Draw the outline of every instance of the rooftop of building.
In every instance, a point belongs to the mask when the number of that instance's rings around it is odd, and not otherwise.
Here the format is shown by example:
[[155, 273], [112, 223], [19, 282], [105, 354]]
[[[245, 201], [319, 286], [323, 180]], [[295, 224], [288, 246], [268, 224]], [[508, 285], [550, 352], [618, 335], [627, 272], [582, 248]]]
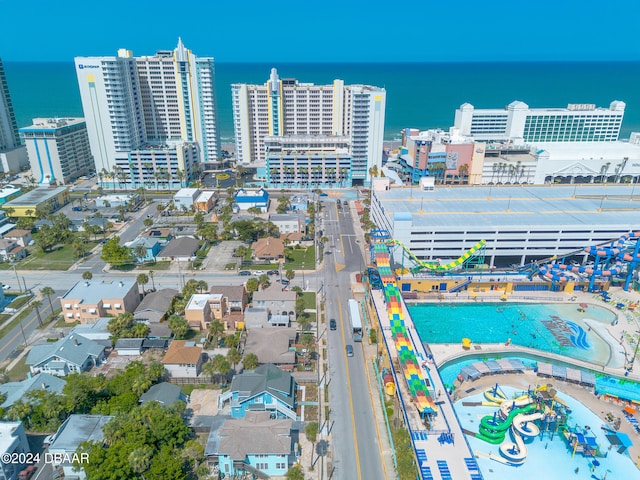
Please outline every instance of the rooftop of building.
[[282, 285], [278, 283], [275, 283], [265, 289], [256, 291], [253, 295], [253, 301], [276, 301], [280, 300], [287, 301], [295, 301], [297, 295], [295, 291], [285, 290], [282, 289]]
[[166, 382], [161, 382], [151, 387], [148, 391], [140, 396], [139, 403], [144, 404], [154, 400], [164, 406], [168, 406], [172, 405], [177, 401], [186, 399], [182, 392], [180, 386]]
[[464, 186], [437, 187], [431, 191], [422, 191], [417, 187], [407, 187], [373, 192], [381, 202], [385, 214], [396, 221], [411, 220], [414, 227], [421, 226], [428, 228], [454, 228], [459, 229], [463, 226], [511, 227], [551, 225], [576, 225], [591, 228], [595, 225], [610, 225], [622, 230], [635, 229], [640, 221], [640, 188], [636, 193], [634, 185], [562, 185], [523, 186]]
[[16, 187], [12, 185], [7, 185], [1, 188], [0, 189], [0, 198], [4, 198], [10, 196], [10, 195], [14, 195], [20, 192], [21, 188]]
[[[640, 160], [640, 144], [631, 143], [627, 141], [617, 141], [613, 142], [537, 142], [535, 145], [535, 151], [545, 150], [552, 154], [554, 160], [569, 159], [583, 159], [585, 160], [615, 157], [618, 161], [625, 157], [631, 160]], [[614, 163], [609, 170], [610, 175], [615, 169]]]
[[4, 204], [4, 208], [9, 207], [15, 208], [16, 207], [29, 207], [40, 204], [55, 197], [60, 194], [68, 191], [66, 186], [52, 188], [46, 187], [39, 187], [24, 194], [19, 197]]
[[86, 441], [97, 442], [103, 441], [104, 437], [102, 429], [105, 424], [110, 421], [113, 417], [100, 415], [93, 415], [71, 414], [58, 430], [56, 434], [54, 442], [49, 446], [49, 451], [54, 452], [75, 452], [81, 443]]
[[212, 294], [193, 294], [189, 300], [188, 304], [186, 305], [185, 310], [203, 310], [207, 304], [211, 301], [220, 301], [224, 295], [220, 294]]
[[47, 343], [33, 346], [27, 355], [26, 365], [39, 365], [48, 360], [54, 358], [77, 365], [83, 365], [88, 357], [97, 357], [106, 349], [103, 345], [97, 342], [76, 334], [71, 334], [52, 343]]
[[202, 347], [196, 346], [194, 342], [192, 342], [181, 340], [174, 340], [170, 345], [162, 361], [163, 364], [197, 364], [201, 356], [203, 351]]
[[0, 453], [8, 452], [12, 445], [14, 441], [15, 436], [14, 432], [21, 424], [21, 422], [0, 422]]
[[69, 117], [67, 118], [33, 118], [32, 125], [20, 128], [20, 131], [56, 130], [72, 126], [85, 124], [85, 119], [75, 117], [73, 118]]
[[198, 196], [195, 201], [199, 203], [203, 202], [206, 202], [216, 195], [214, 191], [202, 191]]
[[81, 299], [82, 303], [93, 305], [97, 304], [101, 299], [114, 299], [123, 298], [136, 284], [135, 279], [125, 279], [118, 281], [108, 281], [94, 282], [86, 280], [77, 282], [74, 286], [61, 297], [61, 299]]
[[61, 394], [63, 388], [66, 383], [64, 379], [42, 372], [24, 380], [16, 382], [8, 382], [0, 385], [0, 394], [5, 395], [5, 399], [1, 406], [7, 408], [14, 404], [17, 400], [25, 398], [25, 395], [29, 392], [37, 390], [43, 390], [54, 393]]
[[303, 213], [293, 212], [295, 213], [275, 214], [269, 214], [268, 220], [271, 222], [294, 221], [298, 221], [303, 220], [307, 217]]
[[167, 289], [161, 289], [155, 292], [149, 293], [145, 296], [134, 312], [137, 313], [147, 310], [154, 310], [162, 313], [166, 313], [171, 305], [174, 297], [178, 294], [178, 290], [166, 288]]
[[174, 196], [175, 197], [193, 197], [199, 193], [201, 189], [195, 188], [182, 188], [176, 192]]
[[267, 391], [276, 397], [291, 408], [293, 408], [295, 399], [295, 381], [291, 374], [284, 371], [272, 364], [267, 363], [259, 366], [254, 370], [249, 370], [245, 371], [241, 374], [234, 376], [230, 387], [230, 391], [235, 392], [243, 392], [243, 396], [250, 398], [260, 393]]
[[164, 257], [175, 257], [190, 256], [194, 254], [198, 248], [199, 244], [198, 240], [192, 237], [180, 237], [170, 241], [164, 249], [160, 252], [159, 256]]
[[210, 287], [210, 292], [214, 294], [221, 294], [229, 299], [229, 301], [233, 301], [236, 302], [246, 300], [246, 290], [244, 285], [228, 285], [226, 286], [216, 285]]

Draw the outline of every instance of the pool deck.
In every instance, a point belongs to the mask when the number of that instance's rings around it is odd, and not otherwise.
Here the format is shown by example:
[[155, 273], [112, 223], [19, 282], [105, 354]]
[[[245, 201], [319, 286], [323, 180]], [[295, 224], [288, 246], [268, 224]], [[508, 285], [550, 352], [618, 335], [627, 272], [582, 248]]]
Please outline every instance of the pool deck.
[[[433, 416], [427, 427], [416, 408], [413, 407], [410, 393], [402, 371], [396, 372], [398, 379], [396, 383], [406, 416], [409, 430], [415, 450], [418, 454], [418, 467], [421, 472], [421, 478], [430, 478], [422, 472], [429, 471], [433, 480], [440, 480], [445, 478], [462, 479], [472, 478], [467, 461], [474, 458], [454, 410], [452, 401], [445, 388], [434, 364], [426, 361], [422, 361], [423, 375], [429, 379], [429, 390], [433, 392], [438, 410], [437, 415]], [[372, 291], [372, 298], [393, 366], [398, 365], [398, 353], [395, 348], [384, 298], [382, 291]], [[428, 359], [425, 347], [420, 340], [403, 301], [402, 304], [405, 323], [417, 358]], [[452, 443], [441, 442], [438, 440], [441, 434], [451, 435]], [[442, 465], [446, 465], [450, 474], [450, 478], [443, 474]]]
[[[606, 415], [610, 414], [623, 419], [619, 431], [628, 434], [634, 444], [629, 449], [629, 456], [640, 469], [640, 435], [623, 417], [622, 410], [626, 404], [595, 395], [591, 389], [566, 381], [539, 377], [531, 371], [519, 374], [488, 375], [475, 380], [470, 380], [460, 383], [454, 394], [456, 400], [482, 391], [498, 383], [522, 389], [542, 383], [551, 384], [558, 390], [578, 400], [601, 419], [606, 424]], [[636, 345], [629, 343], [630, 336], [640, 332], [639, 314], [628, 309], [618, 310], [614, 305], [618, 303], [640, 303], [640, 295], [636, 292], [626, 292], [619, 288], [611, 288], [609, 292], [613, 300], [606, 304], [597, 293], [574, 292], [573, 294], [534, 292], [530, 295], [510, 295], [506, 301], [530, 302], [534, 303], [557, 302], [585, 303], [608, 308], [619, 317], [616, 325], [608, 325], [606, 329], [613, 339], [620, 339], [611, 346], [623, 349], [625, 358], [630, 362], [634, 356]], [[472, 344], [472, 349], [464, 350], [461, 344], [428, 344], [437, 365], [441, 365], [447, 361], [473, 354], [505, 353], [515, 357], [520, 353], [526, 353], [605, 373], [614, 376], [624, 378], [626, 372], [623, 366], [597, 365], [572, 358], [515, 345], [493, 344]], [[418, 302], [446, 303], [475, 301], [486, 302], [502, 302], [502, 292], [485, 292], [472, 295], [461, 294], [425, 295]], [[625, 376], [640, 383], [640, 353], [635, 359], [633, 370]]]

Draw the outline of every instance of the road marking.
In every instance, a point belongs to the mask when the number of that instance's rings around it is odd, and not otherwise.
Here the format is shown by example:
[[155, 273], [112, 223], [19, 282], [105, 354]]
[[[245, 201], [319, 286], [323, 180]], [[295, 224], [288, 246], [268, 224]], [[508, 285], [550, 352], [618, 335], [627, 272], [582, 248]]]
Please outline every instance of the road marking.
[[338, 295], [338, 302], [339, 314], [343, 343], [345, 346], [343, 353], [345, 360], [345, 364], [347, 383], [349, 394], [349, 399], [353, 431], [354, 444], [356, 465], [357, 469], [357, 475], [358, 479], [362, 479], [357, 439], [354, 410], [349, 368], [349, 358], [346, 354], [346, 343], [345, 330], [343, 322], [342, 308], [340, 298]]

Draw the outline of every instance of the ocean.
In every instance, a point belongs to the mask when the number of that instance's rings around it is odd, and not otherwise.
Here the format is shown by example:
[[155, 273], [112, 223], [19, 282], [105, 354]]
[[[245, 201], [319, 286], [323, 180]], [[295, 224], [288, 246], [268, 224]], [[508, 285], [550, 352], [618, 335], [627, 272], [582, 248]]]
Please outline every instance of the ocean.
[[[281, 78], [297, 78], [300, 82], [327, 84], [338, 78], [349, 84], [370, 84], [387, 88], [385, 139], [390, 140], [398, 138], [402, 129], [409, 127], [424, 129], [437, 127], [447, 130], [454, 122], [455, 109], [465, 102], [471, 103], [477, 108], [501, 108], [515, 100], [523, 101], [531, 107], [564, 107], [569, 103], [592, 103], [605, 108], [614, 100], [623, 100], [627, 106], [620, 139], [626, 139], [632, 131], [640, 131], [640, 62], [582, 63], [387, 63], [383, 64], [351, 63], [320, 64], [304, 63], [265, 64], [227, 63], [216, 64], [216, 86], [218, 101], [220, 134], [223, 141], [233, 141], [233, 128], [230, 84], [235, 83], [263, 84], [267, 81], [272, 66], [277, 68]], [[73, 63], [18, 63], [6, 62], [5, 69], [19, 127], [30, 125], [33, 117], [83, 116]]]

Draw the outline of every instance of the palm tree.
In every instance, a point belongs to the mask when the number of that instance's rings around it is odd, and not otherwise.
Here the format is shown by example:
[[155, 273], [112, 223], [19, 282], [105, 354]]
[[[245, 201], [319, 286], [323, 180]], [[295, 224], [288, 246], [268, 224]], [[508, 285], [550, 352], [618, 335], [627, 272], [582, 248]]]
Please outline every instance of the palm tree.
[[238, 349], [236, 348], [230, 348], [227, 354], [227, 359], [231, 364], [233, 368], [234, 372], [237, 364], [242, 360], [242, 356]]
[[138, 283], [142, 288], [142, 294], [144, 294], [145, 293], [144, 286], [145, 285], [149, 282], [149, 278], [146, 274], [142, 273], [136, 277], [137, 284]]
[[87, 281], [92, 279], [92, 272], [88, 271], [86, 271], [82, 273], [82, 278]]
[[[41, 294], [47, 296], [50, 307], [51, 313], [55, 312], [54, 311], [51, 300], [51, 295], [55, 294], [55, 293], [54, 289], [48, 286], [46, 286], [40, 289]], [[90, 272], [86, 272], [84, 273], [88, 273]]]
[[148, 273], [149, 278], [150, 278], [152, 283], [152, 287], [155, 292], [156, 289], [154, 279], [154, 273], [156, 273], [152, 270], [149, 270]]
[[30, 303], [36, 311], [36, 314], [39, 321], [40, 327], [44, 326], [43, 325], [43, 324], [39, 308], [42, 306], [42, 302], [38, 300], [34, 300]]
[[149, 469], [153, 455], [153, 451], [151, 447], [147, 446], [143, 446], [132, 450], [128, 457], [129, 466], [134, 473], [139, 474], [143, 480], [145, 480], [144, 473]]
[[145, 262], [147, 254], [147, 248], [143, 245], [139, 244], [134, 247], [134, 252], [135, 256], [139, 259], [139, 263], [141, 264]]

